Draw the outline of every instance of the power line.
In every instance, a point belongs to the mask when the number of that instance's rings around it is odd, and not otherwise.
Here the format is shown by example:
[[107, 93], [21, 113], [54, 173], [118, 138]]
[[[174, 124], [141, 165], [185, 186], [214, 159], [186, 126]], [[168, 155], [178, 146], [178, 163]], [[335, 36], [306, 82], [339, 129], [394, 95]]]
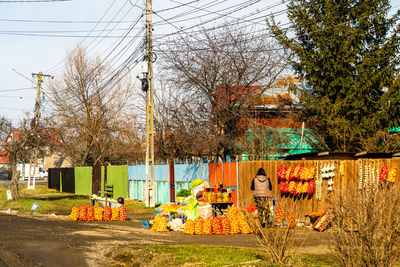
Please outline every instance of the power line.
[[188, 6], [193, 3], [199, 2], [201, 0], [195, 0], [188, 3], [182, 4], [180, 4], [180, 5], [168, 8], [156, 11], [152, 11], [158, 13], [168, 11], [179, 8], [184, 6]]
[[39, 20], [19, 19], [0, 19], [0, 21], [12, 22], [31, 23], [46, 23], [65, 24], [107, 24], [131, 23], [134, 21], [122, 21], [118, 22], [114, 21], [84, 21], [86, 20], [81, 21], [61, 20]]
[[0, 0], [0, 3], [35, 3], [52, 2], [68, 2], [73, 0]]
[[31, 90], [35, 88], [31, 87], [25, 87], [27, 88], [22, 88], [8, 89], [0, 90], [0, 92], [9, 92], [16, 91], [27, 90]]

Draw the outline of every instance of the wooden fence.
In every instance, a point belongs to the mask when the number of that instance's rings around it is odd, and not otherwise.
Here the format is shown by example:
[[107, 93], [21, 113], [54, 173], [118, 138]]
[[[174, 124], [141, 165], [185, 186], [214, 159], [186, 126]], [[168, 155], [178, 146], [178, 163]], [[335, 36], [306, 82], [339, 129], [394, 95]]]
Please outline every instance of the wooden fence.
[[[305, 215], [309, 215], [314, 212], [322, 212], [327, 206], [327, 200], [331, 193], [328, 192], [328, 179], [322, 179], [322, 189], [321, 200], [316, 199], [315, 189], [313, 195], [298, 196], [284, 195], [280, 193], [277, 175], [278, 168], [282, 165], [286, 166], [289, 171], [292, 166], [304, 166], [306, 167], [315, 166], [317, 170], [315, 175], [321, 175], [321, 169], [325, 166], [331, 164], [335, 166], [335, 175], [333, 179], [334, 183], [332, 192], [339, 190], [343, 190], [350, 186], [356, 186], [363, 187], [367, 184], [374, 185], [379, 183], [379, 175], [383, 166], [387, 166], [390, 171], [393, 167], [399, 169], [400, 159], [361, 159], [357, 160], [314, 160], [292, 161], [261, 161], [239, 162], [239, 202], [242, 207], [250, 204], [254, 204], [253, 199], [253, 193], [250, 189], [252, 179], [254, 178], [259, 168], [264, 168], [268, 177], [270, 177], [273, 186], [272, 195], [279, 198], [276, 206], [287, 205], [295, 211], [297, 218], [304, 218]], [[397, 171], [396, 182], [400, 182], [399, 177], [399, 173]], [[362, 179], [360, 180], [360, 173]]]

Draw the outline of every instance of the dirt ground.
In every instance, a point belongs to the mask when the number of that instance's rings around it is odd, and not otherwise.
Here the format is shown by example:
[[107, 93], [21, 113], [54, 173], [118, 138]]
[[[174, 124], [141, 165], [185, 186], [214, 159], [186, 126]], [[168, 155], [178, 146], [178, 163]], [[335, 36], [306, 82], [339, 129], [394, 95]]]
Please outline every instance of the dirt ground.
[[[7, 266], [100, 266], [104, 255], [112, 248], [118, 245], [132, 244], [201, 244], [222, 245], [246, 247], [258, 247], [259, 243], [254, 235], [201, 236], [190, 236], [175, 232], [155, 233], [143, 227], [140, 222], [136, 220], [124, 222], [68, 222], [67, 217], [15, 216], [17, 215], [0, 214], [0, 267]], [[296, 230], [295, 250], [299, 253], [322, 254], [328, 253], [330, 231], [321, 233], [308, 228], [302, 227]]]

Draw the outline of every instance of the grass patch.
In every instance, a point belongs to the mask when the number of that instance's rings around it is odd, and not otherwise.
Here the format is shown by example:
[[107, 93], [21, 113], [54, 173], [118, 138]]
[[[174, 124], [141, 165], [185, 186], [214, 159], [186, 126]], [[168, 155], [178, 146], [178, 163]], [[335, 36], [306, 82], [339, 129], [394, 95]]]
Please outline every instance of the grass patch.
[[[105, 264], [116, 266], [209, 266], [277, 266], [271, 265], [266, 252], [257, 248], [243, 248], [227, 246], [199, 245], [152, 245], [150, 246], [121, 246], [106, 255], [107, 259]], [[332, 255], [320, 255], [302, 254], [291, 257], [294, 266], [336, 266]]]
[[152, 246], [137, 246], [121, 247], [108, 254], [109, 264], [115, 265], [138, 266], [159, 266], [163, 265], [168, 266], [174, 265], [175, 266], [189, 265], [198, 266], [223, 266], [230, 265], [237, 266], [244, 263], [250, 264], [253, 266], [266, 266], [268, 262], [266, 253], [258, 249], [221, 246], [191, 245], [178, 245], [174, 246], [164, 245], [154, 245]]
[[[89, 206], [91, 204], [89, 196], [72, 194], [58, 191], [53, 189], [49, 189], [46, 184], [37, 184], [35, 190], [27, 189], [25, 184], [20, 185], [20, 200], [7, 200], [6, 190], [11, 190], [11, 184], [5, 184], [0, 186], [0, 209], [6, 210], [7, 209], [17, 210], [21, 214], [29, 214], [31, 210], [32, 205], [35, 201], [39, 202], [39, 208], [34, 212], [37, 214], [46, 214], [69, 215], [71, 211], [72, 207], [83, 205]], [[127, 213], [149, 213], [154, 212], [154, 209], [146, 207], [143, 203], [137, 202], [132, 202], [125, 205], [127, 209]]]

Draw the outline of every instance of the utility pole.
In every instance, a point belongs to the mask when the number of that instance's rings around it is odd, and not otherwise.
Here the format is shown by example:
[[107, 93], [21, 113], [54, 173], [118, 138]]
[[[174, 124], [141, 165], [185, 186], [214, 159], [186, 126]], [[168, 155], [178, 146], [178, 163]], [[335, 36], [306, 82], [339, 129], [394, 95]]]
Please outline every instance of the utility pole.
[[[44, 74], [41, 72], [37, 73], [32, 73], [33, 78], [37, 77], [37, 87], [36, 94], [35, 109], [34, 118], [31, 123], [31, 128], [35, 130], [36, 132], [38, 125], [39, 127], [40, 112], [41, 100], [42, 88], [43, 78], [45, 77], [54, 78], [54, 77], [50, 75]], [[30, 164], [28, 182], [28, 189], [35, 189], [36, 171], [36, 165], [38, 153], [37, 149], [35, 147], [34, 152], [34, 158], [33, 163], [30, 159]], [[31, 176], [32, 164], [34, 165], [33, 170], [33, 182], [32, 187], [30, 184]]]
[[[155, 207], [155, 196], [154, 165], [154, 134], [153, 111], [153, 58], [152, 35], [153, 28], [152, 27], [152, 0], [144, 0], [145, 9], [146, 15], [146, 39], [145, 37], [146, 51], [144, 61], [146, 71], [143, 71], [144, 77], [142, 80], [142, 90], [146, 91], [146, 175], [145, 202], [146, 206], [151, 207]], [[149, 175], [151, 175], [151, 185], [150, 182]]]
[[36, 127], [34, 128], [38, 127], [39, 123], [40, 113], [41, 100], [41, 96], [42, 92], [41, 92], [43, 80], [43, 77], [55, 78], [54, 77], [50, 75], [44, 74], [41, 72], [37, 73], [32, 73], [32, 77], [37, 77], [37, 87], [36, 96], [34, 121], [32, 126]]

